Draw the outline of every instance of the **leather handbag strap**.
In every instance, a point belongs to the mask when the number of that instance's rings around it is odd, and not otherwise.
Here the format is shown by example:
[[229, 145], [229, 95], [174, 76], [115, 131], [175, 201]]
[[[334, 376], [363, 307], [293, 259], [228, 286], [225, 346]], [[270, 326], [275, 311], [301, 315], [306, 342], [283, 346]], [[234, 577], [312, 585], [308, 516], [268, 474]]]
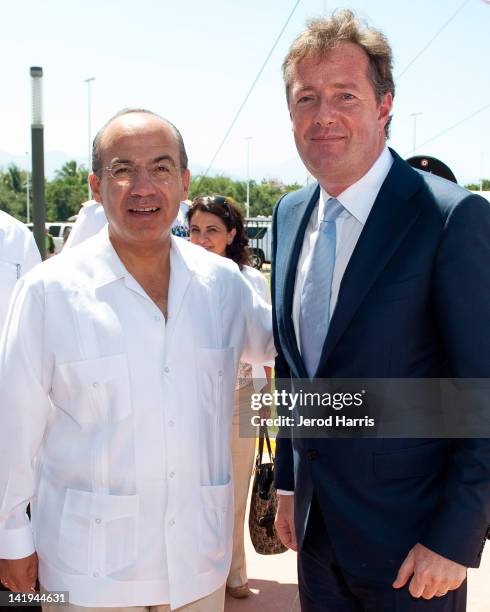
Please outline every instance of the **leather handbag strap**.
[[264, 439], [267, 446], [268, 453], [272, 463], [273, 462], [273, 458], [270, 440], [267, 425], [261, 425], [259, 432], [259, 446], [257, 460], [257, 464], [260, 465], [262, 464], [263, 453], [264, 447]]

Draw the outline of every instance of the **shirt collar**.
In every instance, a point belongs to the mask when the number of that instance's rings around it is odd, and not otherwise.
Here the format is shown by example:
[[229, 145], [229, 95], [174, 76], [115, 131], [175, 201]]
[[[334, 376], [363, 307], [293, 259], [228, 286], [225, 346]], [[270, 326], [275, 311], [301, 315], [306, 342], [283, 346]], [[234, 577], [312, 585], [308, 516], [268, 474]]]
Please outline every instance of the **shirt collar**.
[[[365, 175], [356, 182], [343, 191], [336, 199], [340, 202], [349, 214], [353, 216], [363, 225], [365, 224], [373, 205], [393, 163], [393, 158], [386, 144], [383, 151]], [[320, 195], [319, 218], [323, 219], [323, 211], [326, 203], [331, 196], [322, 186]]]
[[[94, 283], [96, 287], [100, 287], [120, 279], [124, 278], [126, 285], [132, 288], [136, 288], [132, 285], [137, 284], [133, 277], [125, 267], [114, 248], [109, 238], [108, 231], [108, 224], [92, 238], [85, 242], [90, 251], [90, 259], [96, 258], [93, 273]], [[171, 242], [170, 261], [173, 275], [183, 276], [184, 277], [192, 273], [197, 263], [185, 247], [187, 246], [186, 241], [181, 238], [177, 238], [171, 235]], [[78, 249], [73, 249], [74, 254]]]

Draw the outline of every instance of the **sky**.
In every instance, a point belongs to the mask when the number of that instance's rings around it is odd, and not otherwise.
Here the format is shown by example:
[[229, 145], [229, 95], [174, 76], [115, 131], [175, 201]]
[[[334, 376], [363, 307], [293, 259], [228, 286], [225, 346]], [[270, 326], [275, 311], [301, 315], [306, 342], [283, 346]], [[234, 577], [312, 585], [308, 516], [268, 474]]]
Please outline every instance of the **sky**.
[[[136, 106], [151, 109], [172, 121], [183, 133], [193, 173], [204, 172], [297, 1], [297, 0], [119, 0], [86, 0], [77, 3], [64, 0], [3, 0], [0, 27], [0, 50], [2, 77], [0, 88], [0, 167], [13, 161], [26, 168], [30, 146], [31, 100], [29, 66], [42, 66], [46, 164], [48, 176], [68, 158], [88, 163], [88, 86], [83, 80], [94, 76], [91, 86], [91, 136], [120, 108]], [[282, 84], [281, 63], [291, 43], [309, 18], [347, 6], [386, 34], [394, 50], [396, 89], [390, 145], [405, 158], [413, 154], [415, 121], [417, 154], [436, 156], [449, 165], [462, 185], [490, 175], [490, 4], [482, 0], [353, 0], [348, 3], [329, 0], [301, 0], [210, 172], [246, 180], [248, 149], [251, 179], [274, 178], [287, 182], [305, 182], [306, 171], [296, 153]], [[486, 106], [486, 110], [462, 121]], [[443, 27], [459, 8], [457, 15]]]

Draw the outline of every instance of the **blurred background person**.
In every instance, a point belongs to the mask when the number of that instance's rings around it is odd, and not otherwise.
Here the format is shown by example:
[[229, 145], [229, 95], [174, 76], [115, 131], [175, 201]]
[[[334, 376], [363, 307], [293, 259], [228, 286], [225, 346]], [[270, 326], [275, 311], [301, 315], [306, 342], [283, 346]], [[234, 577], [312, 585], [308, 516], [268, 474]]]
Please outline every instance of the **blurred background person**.
[[23, 223], [3, 211], [0, 211], [0, 337], [6, 317], [11, 296], [17, 280], [42, 260], [32, 234]]
[[[271, 377], [271, 363], [263, 366], [255, 366], [241, 361], [235, 391], [235, 404], [232, 425], [231, 448], [233, 468], [234, 492], [234, 516], [233, 549], [231, 566], [227, 581], [227, 591], [234, 598], [247, 598], [251, 593], [248, 585], [244, 541], [244, 526], [249, 485], [252, 472], [255, 452], [255, 437], [240, 437], [240, 414], [243, 422], [251, 419], [250, 396], [254, 391], [258, 391]], [[219, 195], [195, 197], [187, 214], [190, 241], [218, 255], [232, 259], [239, 267], [242, 273], [261, 297], [270, 303], [270, 294], [267, 282], [262, 273], [249, 265], [248, 239], [245, 232], [243, 216], [239, 209], [231, 200]]]

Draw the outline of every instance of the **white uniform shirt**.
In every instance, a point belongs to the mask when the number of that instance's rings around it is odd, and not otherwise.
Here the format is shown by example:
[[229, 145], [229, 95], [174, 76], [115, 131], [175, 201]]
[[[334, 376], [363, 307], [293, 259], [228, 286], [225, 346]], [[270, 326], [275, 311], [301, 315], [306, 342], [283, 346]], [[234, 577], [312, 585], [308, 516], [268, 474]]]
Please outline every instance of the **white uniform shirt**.
[[[0, 353], [0, 558], [20, 558], [38, 551], [40, 581], [47, 590], [70, 590], [70, 601], [81, 606], [124, 606], [170, 604], [174, 609], [213, 592], [225, 582], [230, 564], [233, 524], [230, 437], [235, 382], [240, 355], [252, 363], [262, 363], [274, 356], [270, 307], [251, 289], [234, 263], [178, 238], [172, 238], [168, 317], [166, 324], [161, 312], [124, 267], [109, 240], [105, 230], [83, 244], [42, 264], [18, 284]], [[25, 506], [31, 499], [32, 529], [25, 518]]]
[[[257, 293], [270, 305], [271, 301], [270, 292], [268, 284], [263, 274], [258, 270], [250, 266], [243, 266], [242, 271], [241, 269], [242, 274], [252, 286]], [[253, 380], [255, 391], [259, 392], [264, 385], [267, 378], [264, 366], [274, 368], [274, 361], [269, 361], [262, 365], [256, 364], [252, 364], [251, 369], [251, 375]]]
[[83, 242], [97, 233], [107, 224], [107, 219], [102, 205], [94, 200], [90, 200], [82, 205], [75, 222], [64, 246], [63, 250], [71, 248]]
[[32, 234], [24, 224], [0, 210], [0, 337], [5, 322], [12, 293], [17, 280], [42, 260]]

